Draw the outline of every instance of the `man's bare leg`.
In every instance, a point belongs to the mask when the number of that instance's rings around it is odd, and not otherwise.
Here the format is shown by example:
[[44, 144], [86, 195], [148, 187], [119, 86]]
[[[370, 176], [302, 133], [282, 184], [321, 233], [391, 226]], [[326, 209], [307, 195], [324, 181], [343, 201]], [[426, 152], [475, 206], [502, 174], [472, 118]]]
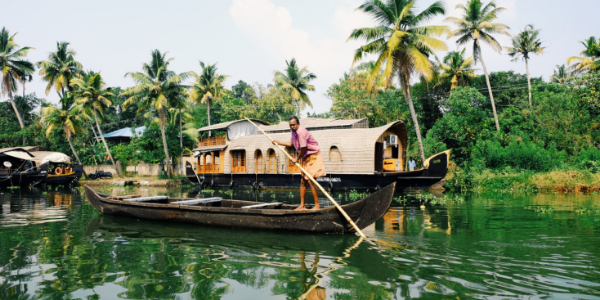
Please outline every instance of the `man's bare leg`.
[[311, 189], [314, 199], [315, 205], [313, 209], [320, 209], [320, 205], [319, 203], [317, 190], [315, 185], [312, 181], [308, 181], [308, 182], [310, 185]]
[[303, 177], [301, 179], [300, 195], [301, 201], [300, 205], [295, 209], [297, 210], [301, 210], [306, 209], [305, 204], [306, 185], [306, 183]]

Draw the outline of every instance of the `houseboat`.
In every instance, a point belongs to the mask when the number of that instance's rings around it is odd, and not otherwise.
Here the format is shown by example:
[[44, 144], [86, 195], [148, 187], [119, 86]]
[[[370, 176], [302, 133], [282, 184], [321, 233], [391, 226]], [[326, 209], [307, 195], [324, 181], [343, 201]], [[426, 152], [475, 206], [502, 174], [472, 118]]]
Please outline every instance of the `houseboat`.
[[83, 174], [83, 165], [71, 163], [70, 157], [65, 154], [57, 152], [41, 151], [30, 152], [33, 156], [33, 160], [36, 165], [40, 166], [45, 164], [48, 165], [48, 175], [41, 184], [45, 184], [55, 186], [75, 186]]
[[25, 148], [5, 148], [0, 150], [0, 188], [6, 188], [16, 186], [21, 186], [25, 187], [30, 186], [34, 186], [44, 181], [48, 174], [48, 164], [35, 165], [35, 156]]
[[[408, 141], [406, 126], [401, 120], [376, 128], [369, 128], [367, 119], [344, 120], [332, 119], [304, 118], [300, 120], [300, 125], [304, 127], [312, 134], [319, 144], [327, 175], [316, 179], [323, 187], [333, 190], [371, 189], [375, 190], [396, 182], [396, 190], [418, 190], [427, 188], [443, 179], [447, 173], [450, 150], [434, 155], [425, 161], [421, 169], [409, 171], [407, 167], [407, 156], [406, 152]], [[199, 148], [194, 150], [194, 162], [186, 162], [186, 174], [190, 181], [197, 185], [215, 187], [282, 188], [299, 188], [301, 171], [265, 136], [246, 120], [237, 120], [201, 128], [197, 131], [201, 133], [210, 132], [212, 136], [199, 139]], [[260, 120], [251, 120], [275, 140], [291, 140], [291, 135], [288, 122], [283, 121], [275, 126]], [[286, 151], [294, 158], [298, 155], [292, 147], [286, 147]]]

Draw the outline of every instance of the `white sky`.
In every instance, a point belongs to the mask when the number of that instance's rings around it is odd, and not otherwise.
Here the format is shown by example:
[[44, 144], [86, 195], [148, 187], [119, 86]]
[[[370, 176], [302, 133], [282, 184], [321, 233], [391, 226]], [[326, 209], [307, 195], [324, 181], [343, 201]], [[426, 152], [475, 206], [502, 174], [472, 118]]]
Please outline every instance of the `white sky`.
[[[134, 83], [123, 75], [127, 72], [139, 71], [143, 63], [150, 60], [150, 52], [154, 49], [169, 52], [168, 56], [173, 57], [172, 68], [175, 72], [200, 71], [199, 60], [209, 63], [218, 62], [219, 72], [231, 76], [225, 84], [229, 88], [240, 80], [250, 83], [272, 84], [273, 70], [283, 70], [286, 60], [296, 58], [300, 66], [305, 66], [319, 78], [313, 82], [317, 91], [309, 94], [316, 112], [327, 112], [332, 102], [324, 96], [329, 86], [334, 83], [351, 67], [353, 52], [361, 43], [345, 41], [353, 28], [376, 25], [368, 16], [354, 10], [363, 1], [353, 0], [312, 0], [294, 1], [272, 0], [188, 1], [127, 0], [123, 1], [32, 1], [26, 0], [16, 1], [0, 0], [0, 5], [4, 12], [26, 12], [22, 13], [3, 13], [0, 25], [6, 27], [12, 33], [18, 32], [15, 41], [22, 46], [36, 47], [27, 55], [30, 61], [35, 62], [46, 59], [48, 53], [56, 50], [56, 41], [68, 41], [77, 53], [76, 59], [81, 62], [86, 70], [100, 71], [109, 86], [129, 87]], [[546, 81], [557, 64], [564, 64], [569, 56], [578, 55], [583, 47], [577, 42], [594, 35], [599, 35], [595, 12], [600, 10], [600, 1], [571, 0], [567, 6], [564, 1], [548, 0], [497, 0], [498, 5], [508, 8], [497, 21], [511, 26], [510, 33], [516, 33], [530, 23], [543, 30], [541, 35], [548, 53], [532, 59], [530, 66], [532, 76], [543, 76]], [[513, 70], [525, 74], [524, 62], [513, 63], [508, 56], [496, 53], [484, 46], [484, 58], [489, 71]], [[43, 97], [46, 85], [37, 74], [27, 86], [27, 93], [33, 92]], [[454, 6], [467, 0], [447, 0], [447, 15], [455, 15]], [[420, 0], [418, 6], [422, 9], [435, 1]], [[54, 91], [46, 98], [55, 103], [59, 98]], [[509, 45], [510, 38], [498, 36], [503, 45]], [[447, 41], [449, 50], [457, 49], [453, 41]], [[440, 25], [445, 24], [442, 17], [431, 22]]]

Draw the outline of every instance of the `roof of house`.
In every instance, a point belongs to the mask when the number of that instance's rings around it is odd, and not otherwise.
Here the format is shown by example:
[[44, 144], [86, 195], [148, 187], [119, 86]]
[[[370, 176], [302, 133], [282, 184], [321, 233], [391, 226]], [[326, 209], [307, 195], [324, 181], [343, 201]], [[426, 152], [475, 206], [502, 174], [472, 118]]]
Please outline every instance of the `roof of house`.
[[[132, 138], [134, 135], [132, 131], [132, 128], [128, 127], [102, 135], [106, 138], [127, 137]], [[146, 129], [146, 126], [142, 126], [134, 129], [135, 131], [135, 135], [140, 136], [143, 134]]]

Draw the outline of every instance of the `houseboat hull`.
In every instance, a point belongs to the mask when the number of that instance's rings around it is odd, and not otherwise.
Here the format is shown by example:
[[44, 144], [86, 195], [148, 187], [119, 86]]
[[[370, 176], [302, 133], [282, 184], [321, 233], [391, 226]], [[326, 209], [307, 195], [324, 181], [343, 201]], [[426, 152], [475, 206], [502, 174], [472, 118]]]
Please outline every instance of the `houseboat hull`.
[[76, 185], [82, 176], [83, 172], [83, 165], [74, 165], [73, 168], [73, 172], [69, 174], [55, 175], [48, 175], [42, 183], [45, 184], [55, 186], [66, 186], [70, 185], [72, 186]]
[[0, 188], [6, 188], [14, 186], [20, 186], [25, 187], [30, 186], [34, 186], [44, 181], [47, 176], [47, 165], [42, 165], [40, 169], [36, 171], [22, 172], [17, 172], [9, 174], [0, 174]]
[[[449, 152], [445, 151], [432, 157], [428, 161], [432, 162], [427, 168], [414, 171], [404, 172], [386, 172], [370, 174], [334, 174], [328, 173], [326, 177], [317, 178], [317, 181], [325, 188], [331, 190], [376, 190], [382, 187], [395, 183], [396, 185], [396, 191], [407, 190], [420, 190], [428, 188], [442, 180], [446, 175], [448, 162]], [[221, 173], [201, 174], [196, 174], [190, 163], [186, 165], [187, 178], [195, 185], [205, 187], [222, 187], [259, 188], [298, 188], [300, 184], [300, 174], [252, 173], [235, 173], [225, 174]]]

